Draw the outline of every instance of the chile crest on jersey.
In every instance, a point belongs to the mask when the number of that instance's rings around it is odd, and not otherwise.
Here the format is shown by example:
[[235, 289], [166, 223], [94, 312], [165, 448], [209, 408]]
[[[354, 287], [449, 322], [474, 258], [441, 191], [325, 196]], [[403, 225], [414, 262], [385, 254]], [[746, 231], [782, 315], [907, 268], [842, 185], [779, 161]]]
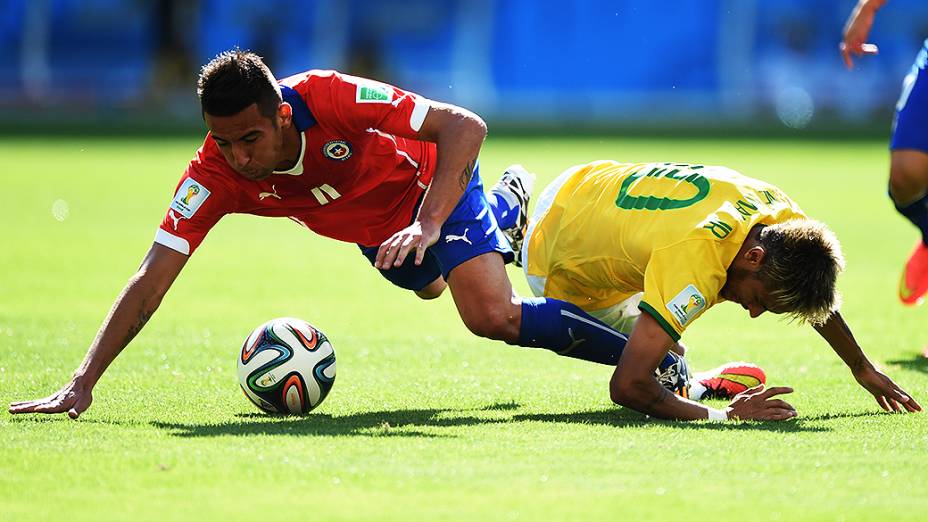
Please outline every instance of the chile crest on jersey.
[[343, 161], [349, 158], [352, 154], [352, 149], [350, 143], [344, 140], [332, 140], [325, 143], [322, 148], [323, 155], [332, 160]]

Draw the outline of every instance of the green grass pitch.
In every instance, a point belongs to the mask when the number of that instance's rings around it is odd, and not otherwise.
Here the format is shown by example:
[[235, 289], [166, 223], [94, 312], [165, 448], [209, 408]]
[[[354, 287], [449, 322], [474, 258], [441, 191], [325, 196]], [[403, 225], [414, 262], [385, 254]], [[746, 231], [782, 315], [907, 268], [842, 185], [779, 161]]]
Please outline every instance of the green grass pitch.
[[[928, 509], [928, 415], [885, 415], [814, 331], [766, 315], [752, 321], [738, 305], [720, 304], [692, 326], [685, 337], [696, 370], [742, 358], [764, 366], [772, 384], [792, 385], [799, 418], [791, 422], [728, 424], [654, 422], [610, 403], [607, 386], [612, 369], [476, 338], [461, 325], [449, 295], [424, 303], [383, 281], [353, 246], [317, 237], [287, 220], [234, 215], [223, 220], [189, 263], [155, 317], [97, 385], [93, 407], [76, 422], [61, 416], [10, 416], [5, 404], [52, 393], [71, 375], [112, 302], [149, 247], [178, 178], [201, 138], [58, 138], [2, 140], [0, 288], [0, 520], [424, 520], [771, 519], [923, 520]], [[916, 238], [915, 230], [893, 211], [885, 193], [888, 156], [884, 143], [586, 138], [523, 139], [490, 137], [481, 156], [482, 177], [491, 184], [506, 165], [519, 161], [538, 173], [541, 186], [572, 164], [603, 158], [633, 161], [683, 161], [725, 165], [779, 185], [812, 215], [829, 223], [843, 242], [849, 266], [840, 284], [845, 298], [844, 314], [867, 353], [928, 407], [928, 361], [917, 356], [928, 340], [928, 309], [903, 309], [894, 296], [899, 270]], [[256, 325], [278, 315], [309, 319], [331, 338], [338, 356], [338, 376], [332, 393], [317, 411], [302, 419], [261, 415], [238, 391], [234, 360], [243, 338]], [[528, 291], [520, 272], [509, 269], [518, 291]]]

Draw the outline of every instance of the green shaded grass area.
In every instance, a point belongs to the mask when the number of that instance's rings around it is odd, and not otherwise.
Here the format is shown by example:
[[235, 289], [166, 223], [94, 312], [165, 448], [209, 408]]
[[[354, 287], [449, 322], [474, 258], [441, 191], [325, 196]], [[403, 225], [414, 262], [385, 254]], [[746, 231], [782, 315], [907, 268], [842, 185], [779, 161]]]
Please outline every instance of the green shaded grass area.
[[[221, 222], [195, 254], [148, 326], [115, 362], [95, 390], [93, 407], [80, 418], [0, 415], [0, 520], [243, 520], [291, 518], [322, 520], [560, 520], [707, 518], [782, 520], [922, 520], [928, 510], [928, 424], [925, 415], [885, 415], [813, 330], [766, 315], [752, 321], [737, 305], [720, 304], [695, 323], [684, 336], [692, 366], [700, 370], [731, 360], [748, 360], [764, 366], [772, 384], [791, 385], [799, 419], [784, 423], [675, 423], [654, 421], [610, 403], [607, 387], [611, 369], [473, 337], [460, 322], [449, 294], [427, 303], [386, 283], [352, 245], [317, 237], [287, 220], [230, 215]], [[0, 186], [7, 197], [0, 207], [0, 403], [37, 397], [56, 391], [79, 363], [109, 307], [148, 249], [183, 169], [199, 142], [195, 139], [55, 138], [3, 139]], [[918, 234], [893, 210], [885, 192], [888, 153], [882, 142], [663, 140], [598, 137], [527, 139], [489, 137], [481, 156], [481, 173], [489, 186], [509, 163], [521, 163], [539, 174], [539, 188], [570, 165], [605, 158], [627, 161], [675, 161], [725, 165], [780, 186], [811, 215], [829, 223], [841, 239], [849, 265], [840, 285], [845, 298], [844, 314], [868, 355], [928, 407], [928, 361], [918, 355], [928, 340], [928, 310], [903, 308], [894, 297], [899, 271]], [[243, 338], [259, 323], [276, 316], [302, 317], [326, 332], [338, 355], [338, 378], [325, 404], [304, 419], [261, 415], [238, 391], [234, 361]], [[520, 270], [509, 268], [516, 290], [528, 293]]]

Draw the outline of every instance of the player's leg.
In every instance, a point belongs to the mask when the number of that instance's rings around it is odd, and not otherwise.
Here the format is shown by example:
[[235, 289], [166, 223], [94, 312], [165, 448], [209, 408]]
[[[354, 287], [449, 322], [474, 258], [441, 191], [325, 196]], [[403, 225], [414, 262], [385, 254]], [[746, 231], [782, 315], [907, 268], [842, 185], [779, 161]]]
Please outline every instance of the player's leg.
[[435, 299], [441, 295], [447, 287], [447, 284], [443, 278], [439, 276], [431, 283], [422, 289], [415, 291], [415, 294], [422, 299], [427, 300]]
[[919, 229], [921, 237], [907, 262], [899, 283], [899, 297], [905, 304], [916, 304], [922, 301], [928, 290], [928, 73], [925, 68], [928, 63], [928, 40], [903, 83], [902, 93], [897, 104], [891, 144], [891, 160], [889, 192], [896, 209]]
[[[448, 276], [448, 284], [460, 315], [466, 326], [477, 335], [526, 347], [544, 348], [559, 355], [612, 366], [616, 365], [627, 342], [627, 337], [594, 318], [569, 302], [544, 298], [520, 298], [514, 295], [504, 268], [503, 258], [495, 253], [486, 253], [466, 261], [455, 267]], [[685, 359], [669, 351], [656, 370], [656, 378], [666, 388], [687, 398], [689, 390], [688, 384], [689, 372]]]
[[[414, 262], [415, 256], [408, 256], [402, 265], [388, 270], [379, 270], [382, 276], [398, 287], [413, 291], [419, 298], [427, 300], [434, 299], [440, 296], [447, 286], [442, 274], [440, 265], [436, 257], [430, 251], [426, 251], [422, 264], [417, 266]], [[362, 253], [373, 266], [376, 259], [378, 247], [364, 247], [359, 245]]]
[[495, 252], [489, 252], [467, 260], [456, 266], [448, 275], [448, 284], [460, 315], [466, 326], [476, 335], [528, 347], [544, 348], [561, 355], [609, 365], [616, 365], [628, 338], [594, 318], [573, 304], [555, 299], [537, 298], [520, 298], [514, 295], [505, 269], [503, 256]]
[[890, 192], [897, 211], [918, 227], [920, 233], [920, 237], [908, 259], [899, 282], [899, 296], [903, 303], [911, 305], [920, 303], [928, 292], [928, 153], [914, 150], [893, 150], [892, 157], [890, 179]]
[[487, 200], [500, 228], [509, 241], [512, 248], [516, 254], [514, 261], [517, 266], [521, 266], [521, 260], [518, 254], [525, 234], [528, 220], [528, 204], [534, 188], [535, 180], [535, 174], [528, 172], [522, 165], [516, 164], [507, 168], [502, 175], [500, 180], [492, 187], [486, 195]]
[[536, 299], [521, 300], [514, 295], [504, 267], [515, 256], [489, 207], [479, 174], [476, 168], [474, 176], [460, 201], [442, 227], [442, 238], [428, 250], [438, 261], [465, 325], [476, 335], [525, 346], [546, 348], [564, 355], [614, 365], [627, 338], [594, 319], [574, 305], [556, 300]]

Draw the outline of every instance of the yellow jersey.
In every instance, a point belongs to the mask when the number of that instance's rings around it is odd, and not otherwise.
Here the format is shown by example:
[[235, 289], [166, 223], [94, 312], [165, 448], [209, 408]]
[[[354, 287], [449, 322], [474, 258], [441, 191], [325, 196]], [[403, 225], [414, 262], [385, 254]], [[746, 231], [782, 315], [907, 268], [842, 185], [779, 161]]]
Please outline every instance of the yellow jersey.
[[526, 274], [545, 279], [544, 296], [569, 301], [588, 311], [611, 307], [639, 292], [644, 292], [639, 309], [652, 315], [676, 342], [691, 322], [723, 298], [718, 295], [726, 280], [728, 268], [754, 224], [772, 224], [805, 217], [801, 209], [777, 187], [724, 167], [670, 163], [620, 163], [612, 161], [598, 161], [574, 168], [557, 191], [549, 209], [536, 222], [528, 240]]

